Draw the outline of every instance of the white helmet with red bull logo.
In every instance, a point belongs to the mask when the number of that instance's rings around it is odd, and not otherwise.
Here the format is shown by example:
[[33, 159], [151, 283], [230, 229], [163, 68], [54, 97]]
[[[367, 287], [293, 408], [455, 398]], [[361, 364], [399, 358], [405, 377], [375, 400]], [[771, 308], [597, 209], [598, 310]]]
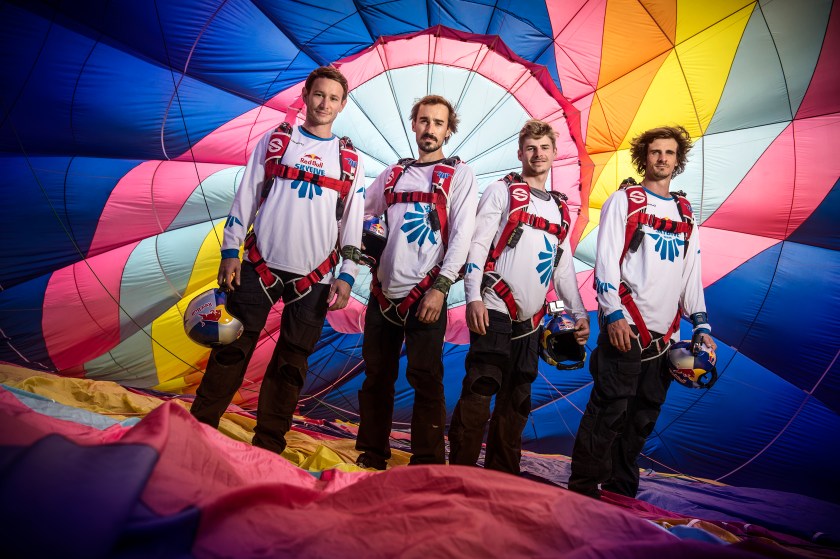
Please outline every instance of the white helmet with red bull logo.
[[244, 325], [238, 318], [227, 311], [226, 304], [227, 294], [217, 288], [206, 291], [193, 298], [188, 305], [184, 317], [184, 325], [185, 331], [189, 338], [201, 345], [207, 347], [214, 347], [228, 344], [239, 338], [244, 330]]

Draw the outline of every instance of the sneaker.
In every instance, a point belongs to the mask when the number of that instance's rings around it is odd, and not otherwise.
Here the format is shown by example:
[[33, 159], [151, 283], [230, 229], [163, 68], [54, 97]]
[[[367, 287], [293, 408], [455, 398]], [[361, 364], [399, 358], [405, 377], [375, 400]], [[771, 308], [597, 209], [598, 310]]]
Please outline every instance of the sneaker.
[[359, 467], [367, 469], [386, 470], [387, 465], [385, 461], [371, 456], [365, 453], [361, 453], [357, 459], [355, 464]]

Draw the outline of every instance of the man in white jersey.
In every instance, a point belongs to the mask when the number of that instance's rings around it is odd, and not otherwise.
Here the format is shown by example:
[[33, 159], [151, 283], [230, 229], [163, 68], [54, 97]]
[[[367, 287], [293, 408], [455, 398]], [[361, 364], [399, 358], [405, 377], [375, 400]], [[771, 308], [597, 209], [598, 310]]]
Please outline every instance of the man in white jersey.
[[[684, 170], [692, 143], [687, 130], [680, 126], [656, 128], [643, 133], [631, 141], [631, 158], [638, 172], [645, 176], [640, 186], [626, 186], [609, 197], [602, 209], [597, 244], [595, 279], [601, 331], [589, 364], [594, 385], [577, 434], [573, 451], [569, 489], [596, 498], [600, 497], [599, 488], [635, 498], [639, 482], [637, 459], [654, 427], [671, 381], [667, 363], [667, 353], [672, 339], [679, 339], [679, 316], [689, 315], [693, 323], [695, 348], [701, 342], [714, 350], [715, 346], [710, 334], [701, 279], [699, 234], [688, 203], [683, 194], [668, 192], [672, 178]], [[627, 214], [645, 217], [631, 233]]]
[[[576, 321], [575, 340], [585, 345], [589, 332], [588, 316], [579, 293], [568, 235], [568, 212], [561, 197], [546, 191], [546, 183], [556, 152], [555, 132], [549, 124], [538, 120], [529, 120], [520, 131], [518, 157], [522, 164], [521, 175], [512, 174], [489, 185], [481, 197], [465, 275], [466, 317], [470, 332], [470, 346], [465, 363], [466, 373], [459, 401], [454, 411], [449, 431], [450, 464], [475, 465], [479, 456], [486, 426], [490, 419], [485, 458], [485, 468], [520, 474], [521, 436], [531, 410], [531, 386], [537, 375], [539, 334], [538, 327], [543, 317], [547, 291], [552, 287]], [[512, 211], [511, 202], [523, 204], [518, 210], [530, 215], [513, 230], [509, 221]], [[490, 407], [493, 394], [496, 398], [491, 420]]]
[[[286, 448], [285, 435], [288, 431], [308, 367], [307, 360], [319, 338], [327, 311], [345, 308], [357, 271], [364, 204], [363, 195], [364, 171], [347, 138], [338, 139], [332, 132], [332, 123], [347, 103], [347, 79], [334, 67], [321, 67], [309, 74], [301, 93], [307, 109], [304, 125], [291, 128], [284, 124], [264, 136], [257, 144], [246, 167], [225, 226], [218, 280], [220, 287], [229, 291], [227, 308], [245, 324], [244, 334], [235, 342], [213, 350], [190, 412], [200, 421], [215, 427], [238, 389], [272, 305], [282, 297], [284, 303], [278, 341], [261, 385], [253, 444], [280, 453]], [[337, 278], [331, 273], [338, 261], [337, 240], [343, 260]], [[245, 262], [239, 261], [239, 249], [245, 241]], [[247, 235], [253, 223], [253, 235]]]
[[386, 246], [372, 280], [371, 295], [365, 318], [363, 353], [366, 367], [364, 383], [359, 393], [360, 425], [356, 447], [361, 452], [357, 464], [383, 470], [391, 453], [389, 442], [401, 350], [404, 340], [407, 359], [406, 377], [415, 392], [411, 424], [412, 464], [445, 464], [444, 432], [446, 419], [443, 384], [442, 350], [447, 319], [446, 298], [451, 284], [457, 280], [466, 258], [474, 225], [477, 196], [476, 178], [470, 167], [455, 158], [444, 159], [443, 146], [457, 129], [458, 118], [452, 105], [443, 97], [430, 94], [414, 104], [410, 118], [419, 151], [419, 160], [402, 160], [379, 175], [366, 192], [366, 215], [375, 216], [385, 213], [388, 235]]

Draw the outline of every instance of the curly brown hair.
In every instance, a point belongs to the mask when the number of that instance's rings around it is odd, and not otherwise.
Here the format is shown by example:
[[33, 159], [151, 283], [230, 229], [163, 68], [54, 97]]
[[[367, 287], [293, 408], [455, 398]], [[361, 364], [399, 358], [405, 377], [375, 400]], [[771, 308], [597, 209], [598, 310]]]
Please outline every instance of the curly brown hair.
[[448, 127], [452, 134], [457, 133], [459, 119], [453, 106], [447, 99], [439, 95], [428, 95], [415, 102], [411, 110], [409, 121], [414, 122], [416, 119], [421, 105], [443, 105], [447, 107], [449, 115], [448, 123]]
[[309, 92], [315, 80], [319, 78], [324, 78], [336, 81], [343, 87], [343, 95], [342, 100], [346, 99], [348, 94], [348, 82], [344, 75], [336, 68], [332, 66], [322, 66], [312, 71], [306, 79], [304, 87]]
[[689, 133], [683, 126], [664, 126], [645, 131], [631, 140], [630, 147], [631, 161], [639, 174], [644, 176], [646, 171], [646, 165], [649, 145], [656, 139], [674, 139], [677, 143], [677, 162], [672, 174], [672, 178], [683, 172], [687, 163], [688, 152], [693, 148], [693, 143]]
[[524, 142], [526, 138], [537, 140], [545, 136], [549, 137], [554, 148], [556, 149], [556, 134], [550, 123], [535, 119], [529, 119], [524, 125], [519, 134], [519, 149], [521, 150]]

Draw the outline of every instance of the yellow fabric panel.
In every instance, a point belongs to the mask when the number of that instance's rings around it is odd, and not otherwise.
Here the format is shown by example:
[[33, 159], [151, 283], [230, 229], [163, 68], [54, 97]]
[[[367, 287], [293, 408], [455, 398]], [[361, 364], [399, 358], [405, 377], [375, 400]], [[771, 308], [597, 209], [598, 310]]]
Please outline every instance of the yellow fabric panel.
[[161, 315], [152, 323], [153, 351], [159, 385], [154, 388], [171, 392], [178, 392], [191, 385], [185, 381], [178, 382], [177, 379], [204, 369], [209, 355], [209, 349], [199, 345], [188, 338], [183, 327], [183, 315], [191, 299], [196, 295], [206, 290], [217, 286], [216, 281], [220, 259], [219, 239], [223, 236], [224, 221], [222, 219], [206, 237], [196, 257], [196, 263], [191, 274], [185, 294], [181, 301]]
[[650, 13], [636, 0], [610, 0], [606, 5], [600, 71], [598, 83], [599, 89], [671, 49], [673, 45], [661, 28], [652, 18]]
[[677, 0], [677, 26], [676, 43], [678, 44], [690, 38], [711, 26], [715, 25], [722, 20], [748, 6], [747, 12], [751, 14], [757, 3], [755, 0]]
[[652, 82], [668, 57], [667, 53], [653, 59], [639, 68], [596, 91], [597, 109], [594, 102], [588, 123], [587, 150], [589, 154], [607, 151], [613, 151], [621, 145]]
[[646, 130], [663, 125], [678, 124], [685, 126], [693, 137], [701, 136], [701, 131], [694, 108], [694, 102], [690, 93], [681, 69], [676, 53], [672, 52], [667, 58], [659, 72], [652, 82], [620, 148], [625, 149], [629, 148], [629, 140], [633, 137]]
[[[615, 164], [615, 152], [593, 155], [592, 158], [596, 165], [597, 172], [593, 177], [593, 186], [590, 193], [589, 204], [590, 209], [595, 209], [600, 210], [608, 197], [616, 189], [615, 178], [617, 171]], [[590, 223], [593, 221], [590, 215]]]
[[[184, 377], [188, 374], [204, 370], [210, 350], [190, 340], [184, 331], [183, 322], [183, 315], [191, 295], [169, 309], [154, 320], [151, 327], [153, 343], [152, 347], [158, 380], [161, 384], [157, 385], [155, 389], [170, 391], [180, 391], [186, 384], [179, 386], [171, 381]], [[202, 290], [215, 286], [215, 281], [194, 292], [198, 293]]]
[[639, 0], [640, 3], [651, 16], [672, 44], [675, 44], [676, 40], [677, 14], [677, 5], [675, 0]]
[[701, 129], [705, 132], [716, 110], [728, 78], [729, 72], [743, 34], [754, 8], [750, 5], [721, 22], [679, 44], [676, 48], [676, 53], [689, 87]]
[[[31, 393], [43, 396], [61, 404], [89, 411], [121, 421], [130, 417], [143, 417], [163, 403], [159, 398], [133, 393], [115, 382], [63, 377], [55, 375], [24, 370], [19, 371], [3, 368], [0, 372], [0, 382]], [[186, 407], [185, 403], [178, 401], [180, 405]]]
[[589, 220], [581, 236], [581, 241], [594, 231], [600, 222], [600, 216], [601, 210], [594, 208], [590, 208], [589, 213]]

